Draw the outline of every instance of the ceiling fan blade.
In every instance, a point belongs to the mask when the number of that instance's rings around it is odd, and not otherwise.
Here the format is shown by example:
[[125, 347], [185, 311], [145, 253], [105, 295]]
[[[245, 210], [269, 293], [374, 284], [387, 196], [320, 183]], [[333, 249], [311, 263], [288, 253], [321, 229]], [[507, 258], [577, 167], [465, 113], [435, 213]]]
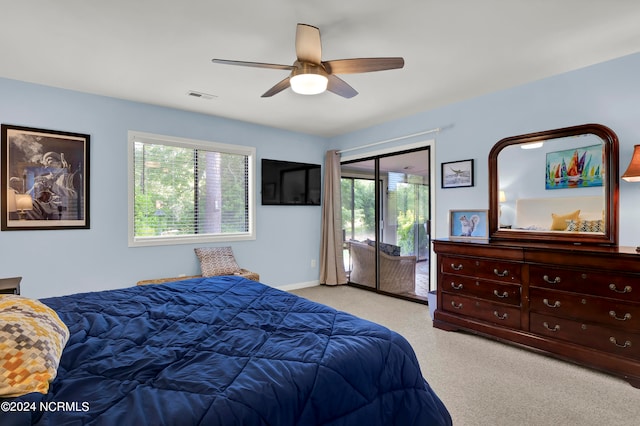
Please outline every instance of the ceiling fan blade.
[[299, 23], [297, 25], [295, 45], [296, 53], [298, 61], [302, 62], [306, 62], [319, 65], [321, 62], [321, 56], [322, 52], [319, 28], [313, 26]]
[[279, 93], [289, 87], [290, 87], [290, 82], [289, 84], [290, 77], [287, 77], [281, 81], [271, 88], [260, 97], [270, 97], [278, 93]]
[[348, 99], [354, 97], [359, 93], [357, 91], [343, 80], [338, 77], [334, 75], [328, 75], [328, 83], [327, 90], [338, 95]]
[[401, 57], [385, 57], [381, 58], [365, 58], [347, 59], [327, 61], [322, 63], [329, 74], [346, 74], [361, 73], [394, 69], [403, 68], [404, 64], [404, 59]]
[[290, 70], [294, 69], [294, 67], [289, 65], [283, 65], [267, 63], [253, 62], [240, 61], [219, 59], [212, 59], [213, 64], [214, 63], [242, 66], [252, 67], [273, 69]]

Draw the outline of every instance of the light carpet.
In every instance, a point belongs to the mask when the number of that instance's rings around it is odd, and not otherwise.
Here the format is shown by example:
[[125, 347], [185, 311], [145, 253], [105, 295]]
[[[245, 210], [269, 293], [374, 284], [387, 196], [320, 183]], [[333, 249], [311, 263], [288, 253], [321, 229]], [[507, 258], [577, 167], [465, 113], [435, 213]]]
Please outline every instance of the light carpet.
[[448, 408], [456, 426], [487, 425], [608, 425], [640, 425], [640, 391], [621, 379], [515, 347], [461, 332], [448, 332], [433, 328], [427, 306], [378, 294], [348, 286], [318, 286], [292, 291], [296, 294], [383, 325], [403, 335], [412, 345], [417, 355], [424, 376]]

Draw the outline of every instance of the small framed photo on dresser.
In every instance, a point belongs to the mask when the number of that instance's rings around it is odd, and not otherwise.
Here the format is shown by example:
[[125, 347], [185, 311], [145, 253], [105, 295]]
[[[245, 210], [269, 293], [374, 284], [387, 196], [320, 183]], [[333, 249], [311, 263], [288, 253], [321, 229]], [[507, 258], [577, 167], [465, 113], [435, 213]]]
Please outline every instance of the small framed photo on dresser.
[[488, 239], [488, 210], [450, 210], [449, 215], [449, 237], [455, 239]]

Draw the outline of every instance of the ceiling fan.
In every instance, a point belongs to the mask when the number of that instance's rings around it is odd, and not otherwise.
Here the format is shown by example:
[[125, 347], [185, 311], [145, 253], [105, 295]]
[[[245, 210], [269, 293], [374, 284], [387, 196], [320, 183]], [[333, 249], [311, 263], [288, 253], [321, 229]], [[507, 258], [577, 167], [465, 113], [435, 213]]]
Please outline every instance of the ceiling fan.
[[345, 98], [351, 98], [359, 93], [343, 80], [336, 76], [336, 74], [345, 74], [362, 73], [402, 68], [405, 60], [401, 57], [360, 58], [325, 61], [321, 59], [322, 49], [319, 29], [313, 26], [298, 23], [296, 32], [295, 47], [297, 59], [293, 65], [285, 65], [218, 59], [212, 59], [213, 63], [284, 70], [291, 70], [290, 75], [265, 92], [261, 97], [270, 97], [289, 87], [296, 93], [311, 95], [321, 93], [327, 90]]

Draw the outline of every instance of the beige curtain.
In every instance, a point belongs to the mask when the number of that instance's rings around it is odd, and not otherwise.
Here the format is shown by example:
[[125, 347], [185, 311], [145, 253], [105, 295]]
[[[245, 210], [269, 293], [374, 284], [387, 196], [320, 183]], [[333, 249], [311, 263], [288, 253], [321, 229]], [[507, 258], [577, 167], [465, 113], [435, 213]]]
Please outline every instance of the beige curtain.
[[335, 149], [326, 152], [325, 164], [321, 233], [320, 270], [320, 284], [335, 285], [347, 283], [343, 259], [343, 244], [341, 210], [341, 190], [340, 155]]

